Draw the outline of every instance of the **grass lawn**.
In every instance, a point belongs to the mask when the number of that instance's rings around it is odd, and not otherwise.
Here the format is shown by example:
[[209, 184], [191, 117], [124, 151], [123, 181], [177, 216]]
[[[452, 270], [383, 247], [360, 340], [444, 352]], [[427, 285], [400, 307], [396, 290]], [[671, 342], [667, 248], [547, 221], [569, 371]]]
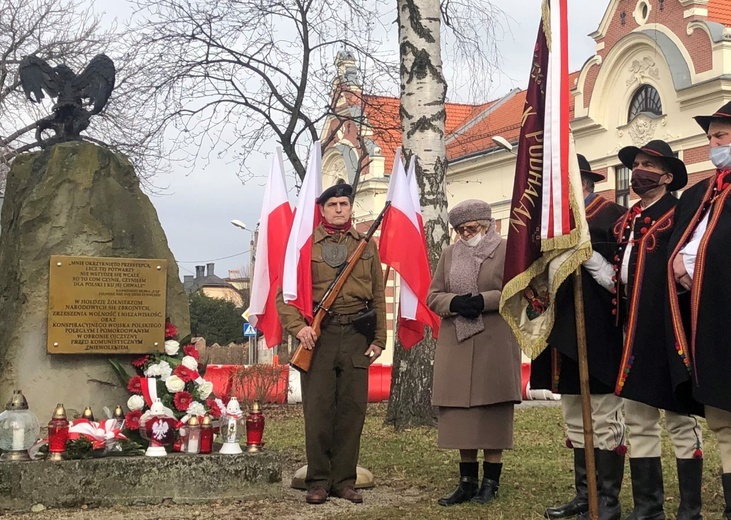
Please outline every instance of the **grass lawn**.
[[[370, 405], [362, 442], [360, 465], [372, 471], [378, 487], [386, 486], [393, 492], [419, 498], [412, 503], [394, 504], [348, 511], [347, 517], [358, 519], [404, 519], [481, 518], [513, 520], [542, 518], [545, 506], [561, 504], [573, 497], [573, 473], [572, 452], [565, 447], [561, 412], [559, 407], [522, 408], [516, 411], [515, 449], [505, 454], [499, 499], [489, 506], [463, 505], [447, 508], [436, 505], [436, 499], [452, 490], [458, 479], [458, 452], [439, 450], [436, 446], [436, 429], [418, 428], [399, 432], [383, 426], [386, 404]], [[268, 409], [266, 437], [267, 447], [281, 451], [289, 474], [305, 462], [303, 423], [299, 406]], [[705, 458], [703, 492], [703, 513], [707, 519], [721, 518], [724, 505], [719, 476], [720, 464], [715, 440], [704, 424]], [[674, 519], [678, 501], [676, 465], [672, 448], [664, 432], [663, 451], [667, 519]], [[626, 516], [631, 510], [631, 486], [627, 462], [621, 499]], [[377, 500], [377, 493], [365, 491], [365, 500]]]

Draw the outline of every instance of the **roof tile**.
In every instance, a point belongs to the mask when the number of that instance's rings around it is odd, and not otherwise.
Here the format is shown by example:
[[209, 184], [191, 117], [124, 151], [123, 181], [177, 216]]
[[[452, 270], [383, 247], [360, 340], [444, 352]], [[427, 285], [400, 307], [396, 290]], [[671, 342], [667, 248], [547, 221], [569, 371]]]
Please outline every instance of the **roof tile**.
[[731, 2], [728, 0], [709, 0], [708, 5], [708, 19], [721, 23], [727, 26], [731, 26]]

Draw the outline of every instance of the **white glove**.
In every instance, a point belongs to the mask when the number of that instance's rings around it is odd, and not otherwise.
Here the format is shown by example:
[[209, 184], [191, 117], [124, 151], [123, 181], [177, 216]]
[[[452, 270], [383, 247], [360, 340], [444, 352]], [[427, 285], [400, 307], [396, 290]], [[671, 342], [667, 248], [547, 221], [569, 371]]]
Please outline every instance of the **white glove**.
[[594, 251], [591, 257], [582, 264], [598, 284], [608, 291], [610, 291], [614, 287], [615, 283], [612, 279], [615, 273], [613, 267], [602, 255], [595, 251]]

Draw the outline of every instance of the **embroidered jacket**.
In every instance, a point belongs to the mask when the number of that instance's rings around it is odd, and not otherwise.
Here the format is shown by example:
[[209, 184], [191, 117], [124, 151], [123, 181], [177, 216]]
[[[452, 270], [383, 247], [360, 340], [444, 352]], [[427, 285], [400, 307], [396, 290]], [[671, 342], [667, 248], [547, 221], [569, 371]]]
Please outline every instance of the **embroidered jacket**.
[[[586, 269], [582, 268], [582, 282], [590, 380], [590, 390], [592, 394], [613, 393], [621, 354], [622, 333], [611, 314], [612, 294], [596, 282]], [[549, 340], [549, 346], [533, 361], [531, 369], [531, 388], [538, 389], [545, 388], [561, 394], [580, 394], [573, 282], [573, 277], [569, 277], [558, 290], [556, 297], [557, 315]], [[600, 196], [596, 196], [586, 205], [586, 213], [593, 249], [610, 261], [616, 244], [611, 233], [611, 227], [626, 209]]]
[[[681, 360], [669, 358], [666, 337], [666, 300], [667, 256], [668, 244], [672, 231], [674, 209], [678, 201], [674, 196], [668, 193], [635, 217], [635, 208], [631, 209], [614, 225], [614, 234], [618, 243], [614, 264], [616, 287], [613, 312], [626, 331], [621, 362], [615, 390], [617, 395], [656, 407], [676, 411], [682, 411], [674, 396], [670, 373], [670, 362], [683, 365]], [[621, 267], [630, 242], [632, 236], [630, 252], [627, 283], [621, 283]]]
[[[673, 381], [677, 394], [682, 401], [691, 397], [701, 404], [731, 411], [731, 355], [728, 310], [728, 299], [731, 294], [731, 273], [728, 268], [731, 251], [731, 188], [727, 187], [719, 189], [713, 176], [684, 191], [676, 211], [676, 226], [669, 243], [669, 270], [667, 278], [671, 318], [671, 338], [676, 357], [685, 361], [683, 369], [673, 371]], [[675, 284], [672, 268], [672, 261], [691, 238], [695, 228], [705, 215], [709, 219], [698, 248], [691, 292], [685, 292]]]

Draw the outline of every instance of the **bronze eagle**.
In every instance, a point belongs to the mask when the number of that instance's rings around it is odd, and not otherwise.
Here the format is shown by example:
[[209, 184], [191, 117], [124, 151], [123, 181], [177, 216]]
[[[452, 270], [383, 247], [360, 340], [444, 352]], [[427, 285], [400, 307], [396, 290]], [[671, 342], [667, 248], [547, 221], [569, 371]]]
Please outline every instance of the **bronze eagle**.
[[[51, 98], [57, 98], [52, 114], [37, 121], [36, 139], [42, 148], [62, 142], [80, 139], [80, 133], [89, 126], [90, 117], [101, 112], [108, 100], [115, 85], [116, 70], [113, 61], [105, 54], [98, 54], [89, 63], [81, 74], [77, 75], [63, 63], [52, 68], [45, 60], [33, 55], [21, 59], [18, 72], [21, 85], [27, 98], [34, 103], [40, 103], [44, 98], [44, 92]], [[49, 130], [56, 134], [43, 140], [43, 132]]]

